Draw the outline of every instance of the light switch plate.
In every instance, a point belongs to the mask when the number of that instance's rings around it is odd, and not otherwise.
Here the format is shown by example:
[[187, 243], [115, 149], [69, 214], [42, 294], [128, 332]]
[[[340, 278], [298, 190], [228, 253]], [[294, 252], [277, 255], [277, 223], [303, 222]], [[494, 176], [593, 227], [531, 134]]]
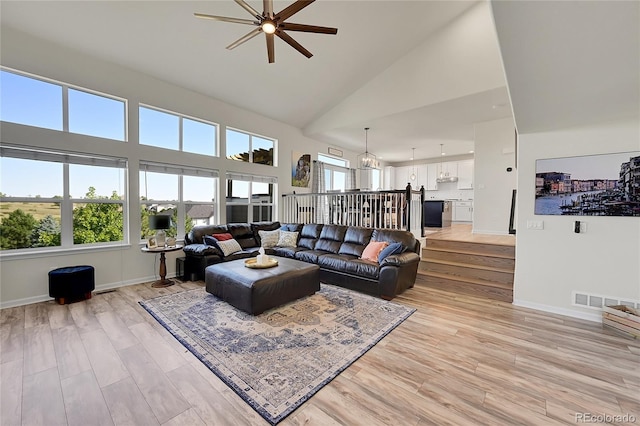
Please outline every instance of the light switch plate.
[[541, 220], [528, 220], [526, 224], [527, 229], [536, 230], [543, 230], [544, 228], [544, 222]]

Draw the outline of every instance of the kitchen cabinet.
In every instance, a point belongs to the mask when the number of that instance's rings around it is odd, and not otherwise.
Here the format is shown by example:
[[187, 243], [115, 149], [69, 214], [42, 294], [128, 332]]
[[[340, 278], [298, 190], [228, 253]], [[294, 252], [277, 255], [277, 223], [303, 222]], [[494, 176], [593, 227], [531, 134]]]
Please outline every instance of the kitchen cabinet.
[[457, 189], [473, 189], [474, 160], [470, 159], [470, 160], [459, 161], [457, 168], [457, 175], [458, 179], [457, 184]]
[[[411, 182], [410, 177], [409, 177], [413, 169], [411, 166], [403, 166], [399, 167], [396, 167], [395, 170], [394, 183], [395, 181], [394, 188], [392, 188], [396, 190], [405, 189], [408, 182]], [[412, 182], [412, 187], [416, 184]]]
[[466, 201], [454, 201], [453, 206], [453, 221], [462, 222], [471, 222], [473, 217], [473, 201], [468, 200]]
[[426, 181], [425, 190], [434, 191], [438, 189], [437, 184], [437, 180], [439, 169], [439, 165], [436, 163], [426, 164]]
[[444, 174], [444, 176], [449, 176], [454, 177], [458, 175], [458, 162], [443, 162], [442, 165], [442, 170]]

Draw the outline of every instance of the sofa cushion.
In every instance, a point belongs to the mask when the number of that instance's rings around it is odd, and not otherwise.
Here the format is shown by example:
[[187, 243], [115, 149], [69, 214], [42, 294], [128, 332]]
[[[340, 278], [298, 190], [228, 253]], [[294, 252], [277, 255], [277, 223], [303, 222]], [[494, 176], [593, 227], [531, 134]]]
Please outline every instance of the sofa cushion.
[[367, 260], [378, 263], [378, 258], [383, 249], [387, 247], [389, 243], [388, 242], [374, 241], [370, 241], [368, 245], [365, 248], [360, 259]]
[[299, 251], [303, 251], [307, 250], [307, 249], [299, 247], [280, 247], [276, 246], [271, 249], [271, 253], [268, 254], [273, 254], [278, 256], [290, 258], [295, 258], [295, 254]]
[[295, 223], [288, 223], [286, 224], [282, 224], [280, 229], [284, 231], [295, 232], [301, 232], [303, 227], [303, 224]]
[[378, 263], [381, 263], [384, 259], [393, 254], [398, 254], [403, 252], [405, 248], [403, 247], [401, 243], [397, 242], [396, 243], [392, 243], [390, 244], [381, 251], [378, 257]]
[[219, 255], [223, 254], [214, 246], [207, 245], [203, 244], [190, 244], [183, 247], [183, 251], [186, 255], [191, 256], [200, 256], [215, 255]]
[[408, 250], [415, 252], [416, 248], [416, 240], [413, 234], [407, 231], [400, 230], [380, 229], [374, 229], [371, 239], [373, 241], [385, 241], [389, 243], [400, 242]]
[[194, 244], [203, 244], [204, 242], [203, 237], [206, 235], [211, 235], [215, 233], [228, 233], [227, 225], [195, 225], [189, 232], [185, 237], [185, 245]]
[[233, 223], [227, 225], [229, 232], [239, 244], [242, 248], [259, 246], [258, 242], [254, 235], [251, 225], [247, 223]]
[[373, 279], [377, 279], [379, 275], [379, 265], [376, 263], [359, 259], [354, 256], [346, 255], [327, 254], [319, 257], [318, 260], [318, 265], [322, 268], [346, 273]]
[[261, 239], [259, 231], [271, 231], [276, 230], [280, 228], [280, 222], [262, 221], [264, 222], [254, 222], [250, 224], [254, 237], [256, 241], [256, 245], [259, 246], [261, 245]]
[[298, 246], [303, 248], [313, 250], [317, 241], [320, 236], [323, 226], [322, 224], [305, 224], [300, 232], [300, 237], [298, 242]]
[[283, 231], [281, 229], [278, 241], [276, 245], [280, 247], [296, 247], [297, 245], [298, 237], [299, 233], [295, 232]]
[[344, 254], [353, 255], [360, 258], [364, 249], [371, 239], [373, 228], [353, 227], [349, 227], [345, 234], [344, 240], [339, 250], [338, 254]]
[[258, 230], [259, 240], [261, 247], [266, 248], [270, 248], [279, 245], [280, 229], [268, 231], [262, 230]]
[[298, 260], [304, 261], [310, 263], [318, 264], [318, 258], [329, 253], [325, 251], [317, 250], [302, 250], [296, 252], [294, 258]]
[[315, 245], [315, 249], [337, 254], [339, 251], [344, 239], [348, 227], [340, 225], [325, 225], [322, 230], [319, 238]]

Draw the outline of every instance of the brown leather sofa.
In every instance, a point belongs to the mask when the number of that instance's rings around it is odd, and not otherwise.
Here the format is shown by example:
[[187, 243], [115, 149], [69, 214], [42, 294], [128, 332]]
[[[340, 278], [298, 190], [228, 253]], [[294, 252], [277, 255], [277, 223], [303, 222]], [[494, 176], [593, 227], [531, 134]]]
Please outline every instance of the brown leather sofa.
[[[199, 279], [204, 279], [204, 269], [210, 265], [231, 260], [247, 258], [257, 255], [261, 243], [258, 231], [279, 229], [299, 232], [297, 247], [277, 247], [265, 249], [267, 254], [295, 259], [315, 264], [320, 267], [320, 281], [374, 295], [389, 300], [414, 285], [420, 258], [420, 242], [409, 232], [400, 230], [378, 229], [350, 226], [314, 224], [281, 224], [277, 222], [258, 222], [256, 223], [239, 223], [223, 225], [202, 225], [194, 227], [185, 237], [185, 267], [196, 274]], [[405, 252], [390, 255], [378, 263], [360, 259], [364, 249], [370, 241], [401, 242]], [[218, 233], [230, 233], [240, 244], [242, 251], [224, 257], [217, 248], [204, 244], [204, 236]]]

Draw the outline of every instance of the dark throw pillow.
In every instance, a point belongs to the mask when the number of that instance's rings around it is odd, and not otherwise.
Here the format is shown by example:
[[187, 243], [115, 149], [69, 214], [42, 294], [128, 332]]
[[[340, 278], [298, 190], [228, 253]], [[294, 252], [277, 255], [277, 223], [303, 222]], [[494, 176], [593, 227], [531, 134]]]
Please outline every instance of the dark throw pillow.
[[387, 246], [379, 253], [378, 258], [378, 262], [380, 263], [387, 257], [393, 254], [398, 254], [403, 253], [404, 249], [402, 244], [398, 242], [394, 243], [392, 243]]

